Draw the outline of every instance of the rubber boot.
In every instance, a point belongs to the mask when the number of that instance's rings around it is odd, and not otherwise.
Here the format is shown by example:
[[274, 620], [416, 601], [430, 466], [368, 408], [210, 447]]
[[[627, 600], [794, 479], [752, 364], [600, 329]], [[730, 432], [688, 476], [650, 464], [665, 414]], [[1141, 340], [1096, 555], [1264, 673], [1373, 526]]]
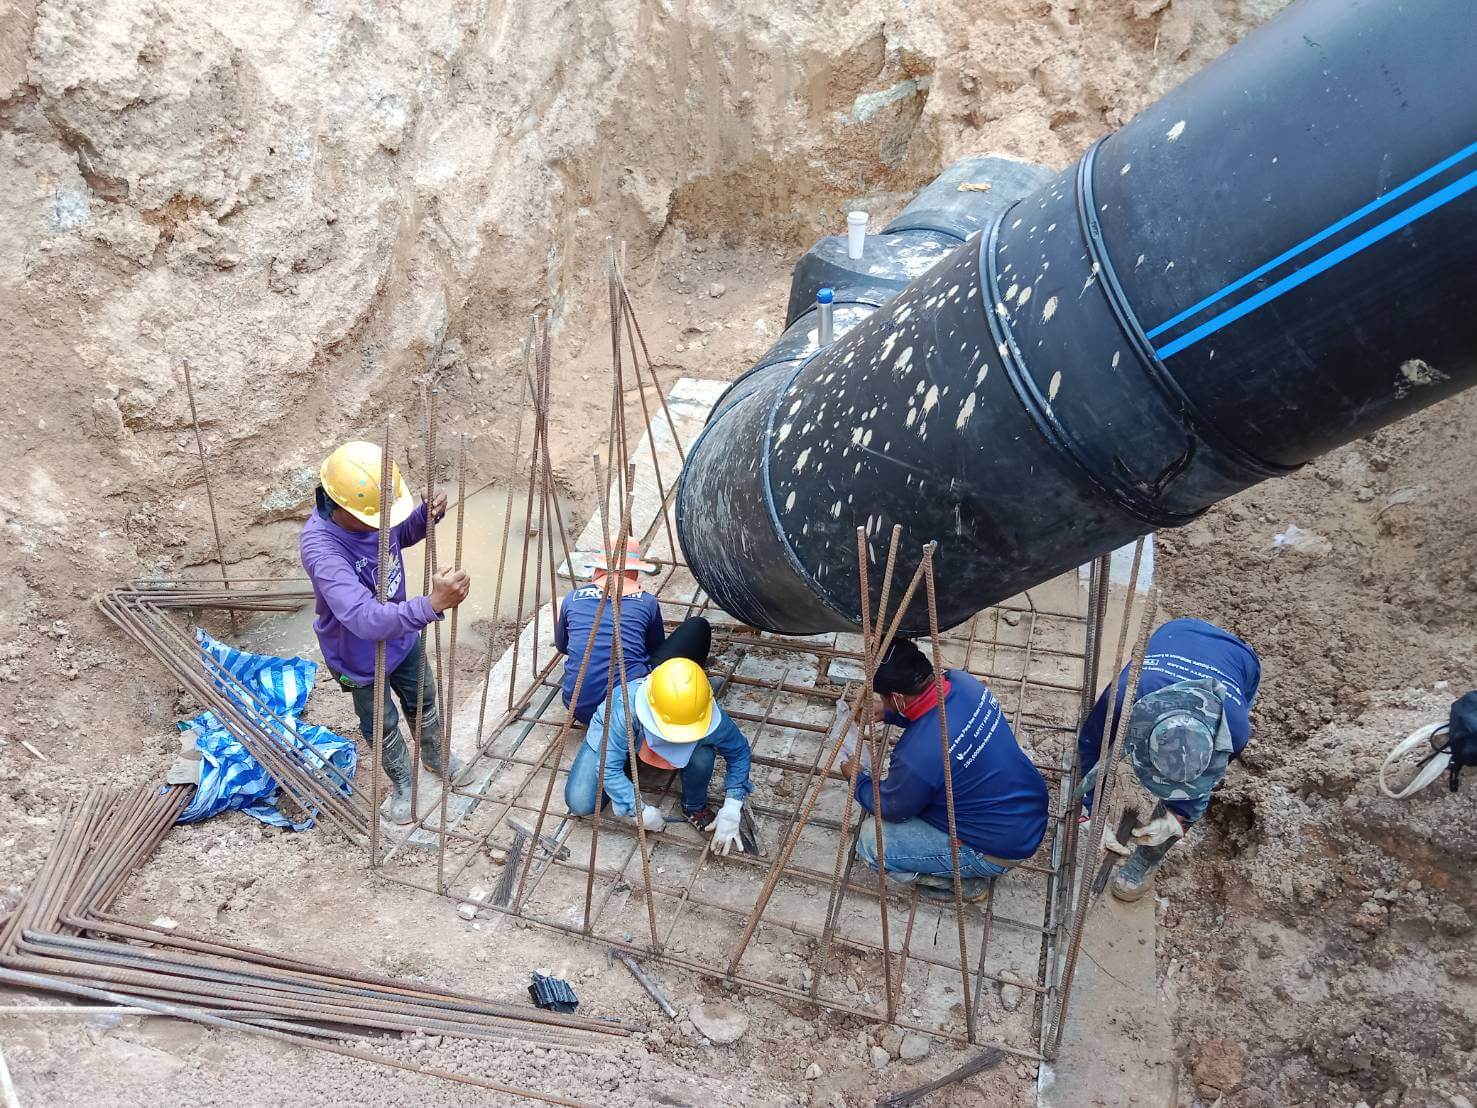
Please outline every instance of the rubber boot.
[[386, 734], [381, 753], [382, 766], [390, 781], [391, 789], [380, 808], [381, 817], [391, 824], [404, 825], [411, 823], [413, 819], [411, 800], [411, 775], [413, 771], [409, 748], [398, 727]]
[[1111, 885], [1111, 892], [1115, 899], [1125, 902], [1135, 902], [1152, 891], [1155, 873], [1174, 844], [1178, 840], [1173, 839], [1156, 846], [1137, 846], [1128, 860], [1119, 866]]
[[[424, 719], [422, 725], [419, 746], [421, 764], [439, 779], [441, 775], [441, 744], [442, 734], [439, 719]], [[465, 765], [464, 761], [453, 754], [449, 758], [451, 778], [453, 782], [457, 779]]]

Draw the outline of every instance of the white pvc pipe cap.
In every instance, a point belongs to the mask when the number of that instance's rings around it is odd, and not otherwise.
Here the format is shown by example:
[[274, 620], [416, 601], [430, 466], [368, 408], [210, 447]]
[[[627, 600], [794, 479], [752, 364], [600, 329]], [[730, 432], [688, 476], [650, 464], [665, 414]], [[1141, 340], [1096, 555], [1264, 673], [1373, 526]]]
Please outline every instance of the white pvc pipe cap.
[[867, 211], [849, 211], [847, 218], [848, 248], [848, 254], [851, 259], [856, 260], [862, 258], [867, 227], [869, 217]]

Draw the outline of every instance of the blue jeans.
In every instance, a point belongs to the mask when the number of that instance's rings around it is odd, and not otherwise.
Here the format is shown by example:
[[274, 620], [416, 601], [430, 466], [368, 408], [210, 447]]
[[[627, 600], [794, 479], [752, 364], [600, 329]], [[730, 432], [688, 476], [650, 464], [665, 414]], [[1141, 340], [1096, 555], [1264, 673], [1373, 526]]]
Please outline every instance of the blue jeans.
[[[387, 676], [384, 698], [383, 728], [385, 736], [394, 734], [400, 720], [393, 701], [397, 697], [409, 717], [409, 725], [413, 731], [419, 717], [423, 745], [431, 735], [439, 742], [440, 726], [437, 708], [437, 688], [431, 666], [425, 656], [422, 642], [419, 638], [408, 654]], [[374, 686], [370, 685], [349, 687], [362, 735], [367, 741], [373, 743]]]
[[[953, 862], [947, 833], [917, 817], [901, 822], [882, 821], [887, 878], [902, 884], [915, 883], [937, 887], [952, 887]], [[959, 861], [963, 890], [967, 894], [981, 891], [991, 878], [1008, 873], [1009, 867], [999, 864], [961, 843], [959, 847]], [[856, 849], [857, 856], [875, 871], [877, 867], [876, 836], [871, 815], [863, 820]]]
[[[578, 816], [592, 815], [599, 800], [601, 781], [598, 752], [582, 741], [569, 772], [565, 788], [565, 803], [570, 812]], [[716, 749], [711, 742], [701, 741], [695, 747], [688, 763], [681, 771], [683, 809], [687, 813], [697, 813], [707, 807], [709, 787], [716, 763]], [[649, 766], [643, 773], [660, 772]]]

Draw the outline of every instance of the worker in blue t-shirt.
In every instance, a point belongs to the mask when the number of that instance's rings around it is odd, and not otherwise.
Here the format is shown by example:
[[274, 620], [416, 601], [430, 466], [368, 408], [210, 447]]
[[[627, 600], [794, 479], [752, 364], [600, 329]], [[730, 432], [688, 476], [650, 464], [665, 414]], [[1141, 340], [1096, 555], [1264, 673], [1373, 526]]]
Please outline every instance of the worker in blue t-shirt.
[[[575, 718], [586, 726], [606, 695], [615, 661], [613, 655], [614, 616], [613, 599], [606, 603], [597, 629], [595, 623], [609, 569], [604, 554], [598, 555], [592, 584], [573, 590], [561, 605], [554, 633], [555, 649], [566, 656], [561, 695], [566, 707], [571, 707], [577, 677], [592, 633], [595, 637], [578, 703], [572, 706]], [[658, 567], [642, 559], [638, 541], [628, 540], [621, 582], [621, 638], [627, 682], [635, 682], [668, 658], [685, 657], [705, 668], [711, 645], [711, 628], [703, 617], [691, 617], [675, 628], [671, 636], [666, 635], [659, 601], [640, 586], [639, 573], [653, 571]]]
[[[860, 831], [856, 854], [875, 870], [877, 866], [874, 818], [882, 819], [887, 877], [916, 884], [921, 895], [932, 900], [952, 900], [953, 877], [937, 683], [932, 665], [913, 642], [899, 638], [892, 644], [876, 672], [874, 686], [887, 722], [904, 728], [892, 750], [886, 777], [880, 780], [880, 808], [874, 808], [873, 781], [869, 771], [857, 774], [856, 799], [870, 815]], [[960, 871], [965, 898], [976, 901], [987, 897], [992, 879], [1035, 854], [1048, 827], [1049, 792], [1041, 774], [1019, 746], [996, 698], [982, 683], [964, 670], [947, 670], [943, 682], [944, 713], [949, 733], [950, 766]]]
[[[1149, 640], [1121, 757], [1131, 761], [1137, 778], [1157, 800], [1149, 820], [1133, 829], [1132, 844], [1119, 844], [1109, 827], [1104, 845], [1121, 854], [1132, 854], [1113, 879], [1112, 894], [1121, 901], [1137, 901], [1151, 889], [1154, 875], [1176, 840], [1207, 811], [1212, 790], [1251, 739], [1250, 710], [1260, 684], [1260, 662], [1250, 646], [1234, 635], [1204, 620], [1175, 619], [1158, 628]], [[1109, 691], [1104, 689], [1077, 738], [1084, 808], [1088, 808], [1096, 786], [1096, 769], [1103, 745]], [[1128, 667], [1119, 675], [1113, 727], [1117, 727], [1127, 690]]]

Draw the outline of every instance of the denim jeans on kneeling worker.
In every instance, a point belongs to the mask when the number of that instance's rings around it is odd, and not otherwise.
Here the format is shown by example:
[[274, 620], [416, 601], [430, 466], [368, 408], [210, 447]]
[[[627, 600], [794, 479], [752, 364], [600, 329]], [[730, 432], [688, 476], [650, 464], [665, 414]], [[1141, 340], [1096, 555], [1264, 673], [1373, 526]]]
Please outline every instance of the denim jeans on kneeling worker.
[[[882, 822], [887, 877], [900, 883], [912, 883], [922, 878], [925, 884], [952, 882], [953, 864], [947, 833], [917, 817], [901, 822]], [[967, 881], [987, 879], [1007, 873], [1008, 868], [991, 861], [962, 842], [959, 847], [960, 876]], [[862, 824], [856, 850], [857, 856], [876, 871], [877, 867], [876, 837], [872, 816], [867, 816]]]
[[[601, 777], [598, 764], [598, 753], [582, 742], [569, 772], [565, 788], [566, 805], [572, 814], [582, 816], [592, 814], [599, 800]], [[701, 741], [694, 748], [688, 764], [680, 771], [684, 812], [695, 813], [707, 807], [709, 786], [715, 769], [716, 750], [711, 742]], [[656, 774], [660, 771], [643, 763], [642, 774]], [[656, 790], [648, 786], [648, 792], [654, 798]]]

